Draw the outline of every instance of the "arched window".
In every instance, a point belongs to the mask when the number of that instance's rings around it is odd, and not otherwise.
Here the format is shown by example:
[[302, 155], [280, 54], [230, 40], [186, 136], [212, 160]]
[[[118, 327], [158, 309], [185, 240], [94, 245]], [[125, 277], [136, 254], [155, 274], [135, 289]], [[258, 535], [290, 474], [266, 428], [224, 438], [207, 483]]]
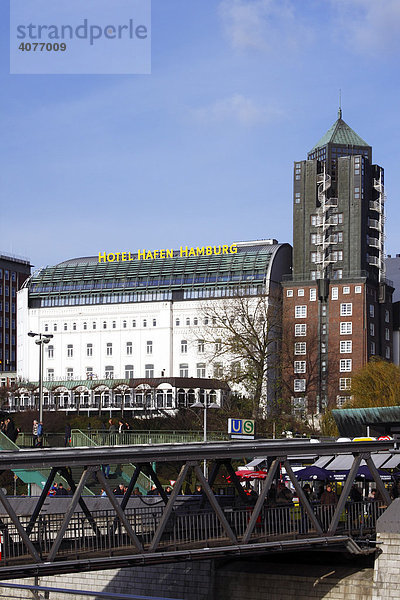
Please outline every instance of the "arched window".
[[179, 389], [177, 395], [177, 404], [178, 408], [186, 408], [187, 406], [187, 400], [186, 393], [184, 389]]

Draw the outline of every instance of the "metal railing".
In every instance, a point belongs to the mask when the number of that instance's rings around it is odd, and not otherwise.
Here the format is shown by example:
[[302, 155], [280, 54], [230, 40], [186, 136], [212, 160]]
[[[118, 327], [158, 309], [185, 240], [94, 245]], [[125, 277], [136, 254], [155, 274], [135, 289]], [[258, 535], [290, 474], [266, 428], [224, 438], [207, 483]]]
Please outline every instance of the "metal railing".
[[[107, 556], [114, 550], [136, 551], [126, 530], [113, 510], [92, 511], [92, 522], [82, 513], [76, 512], [70, 521], [57, 556], [64, 558], [71, 556], [82, 558], [89, 556]], [[160, 550], [214, 547], [230, 541], [216, 513], [206, 509], [200, 509], [198, 500], [176, 506], [170, 517], [161, 539]], [[282, 540], [308, 538], [318, 535], [305, 511], [298, 506], [291, 504], [283, 506], [264, 506], [251, 537], [251, 543], [277, 539]], [[361, 537], [374, 533], [377, 519], [385, 509], [378, 501], [364, 501], [356, 503], [348, 503], [341, 516], [337, 534]], [[125, 509], [125, 515], [145, 551], [149, 549], [154, 535], [161, 520], [164, 506], [160, 504], [143, 507]], [[41, 514], [31, 532], [30, 539], [41, 557], [45, 559], [50, 552], [64, 519], [64, 514]], [[1, 532], [3, 537], [2, 556], [2, 565], [10, 565], [23, 558], [28, 562], [32, 562], [13, 522], [7, 517], [2, 517]], [[249, 523], [252, 507], [230, 508], [224, 507], [223, 513], [240, 544]], [[322, 506], [318, 504], [312, 508], [326, 534], [335, 509], [335, 506]], [[20, 517], [20, 522], [26, 529], [30, 516]]]
[[[182, 443], [203, 442], [203, 431], [194, 431], [180, 430], [165, 431], [161, 430], [157, 431], [122, 431], [121, 433], [115, 432], [111, 433], [106, 430], [92, 430], [84, 432], [78, 429], [73, 429], [71, 436], [71, 446], [76, 447], [84, 446], [131, 445], [155, 444], [176, 443]], [[207, 439], [211, 441], [227, 440], [227, 434], [223, 432], [207, 432]]]

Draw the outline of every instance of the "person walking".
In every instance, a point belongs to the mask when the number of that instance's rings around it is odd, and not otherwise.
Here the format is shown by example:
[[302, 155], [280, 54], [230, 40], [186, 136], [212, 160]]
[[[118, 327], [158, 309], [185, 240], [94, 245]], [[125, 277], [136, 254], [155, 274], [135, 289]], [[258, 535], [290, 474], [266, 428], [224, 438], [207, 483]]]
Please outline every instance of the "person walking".
[[68, 422], [65, 426], [65, 430], [64, 447], [66, 447], [70, 446], [71, 442], [71, 434], [72, 436], [71, 426]]
[[321, 515], [323, 520], [323, 525], [326, 530], [330, 523], [334, 513], [335, 508], [338, 502], [338, 497], [332, 488], [331, 484], [329, 482], [321, 496], [320, 502], [321, 502], [322, 511]]
[[37, 432], [36, 447], [40, 447], [40, 449], [43, 445], [43, 423], [41, 422], [38, 423]]
[[37, 447], [38, 431], [38, 422], [35, 418], [35, 420], [33, 420], [33, 426], [32, 430], [33, 440], [33, 447]]

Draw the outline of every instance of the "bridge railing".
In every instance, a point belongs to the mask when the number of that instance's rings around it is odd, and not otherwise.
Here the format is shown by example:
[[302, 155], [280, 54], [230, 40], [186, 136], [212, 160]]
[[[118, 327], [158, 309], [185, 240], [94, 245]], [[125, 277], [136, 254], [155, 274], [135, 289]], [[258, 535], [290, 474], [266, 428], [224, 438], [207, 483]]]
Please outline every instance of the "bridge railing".
[[[136, 431], [127, 430], [120, 433], [116, 432], [111, 433], [106, 430], [92, 430], [84, 432], [78, 429], [73, 429], [71, 436], [71, 446], [76, 447], [88, 445], [86, 441], [90, 440], [94, 444], [88, 444], [97, 446], [112, 445], [132, 445], [155, 444], [203, 442], [203, 431], [172, 430], [174, 431], [161, 430]], [[227, 434], [223, 432], [208, 432], [207, 437], [209, 441], [227, 440]]]
[[[99, 556], [108, 556], [112, 548], [132, 552], [132, 541], [124, 526], [112, 510], [99, 510], [91, 512], [91, 521], [81, 512], [74, 513], [65, 532], [58, 556], [64, 558], [75, 556], [82, 558], [95, 554]], [[177, 506], [170, 516], [160, 542], [159, 549], [164, 550], [171, 548], [182, 549], [201, 547], [214, 547], [229, 541], [226, 533], [216, 513], [207, 508], [199, 509], [198, 499]], [[264, 506], [251, 537], [251, 543], [275, 539], [284, 540], [318, 536], [309, 518], [298, 506], [290, 505], [272, 507]], [[338, 533], [361, 536], [374, 532], [377, 519], [385, 509], [379, 501], [365, 501], [356, 503], [348, 503], [341, 516]], [[145, 551], [149, 549], [153, 538], [162, 518], [164, 507], [161, 502], [150, 506], [126, 509], [125, 514], [130, 525], [142, 544]], [[49, 553], [63, 522], [64, 514], [42, 514], [33, 527], [30, 538], [39, 554], [45, 559]], [[2, 517], [1, 532], [3, 536], [3, 543], [1, 560], [3, 565], [13, 564], [18, 559], [25, 557], [30, 560], [16, 528], [10, 517]], [[241, 507], [223, 508], [224, 515], [239, 541], [244, 535], [250, 519], [252, 507]], [[335, 506], [322, 506], [318, 504], [312, 507], [326, 534], [334, 512]], [[26, 528], [30, 517], [20, 517], [21, 524]]]

